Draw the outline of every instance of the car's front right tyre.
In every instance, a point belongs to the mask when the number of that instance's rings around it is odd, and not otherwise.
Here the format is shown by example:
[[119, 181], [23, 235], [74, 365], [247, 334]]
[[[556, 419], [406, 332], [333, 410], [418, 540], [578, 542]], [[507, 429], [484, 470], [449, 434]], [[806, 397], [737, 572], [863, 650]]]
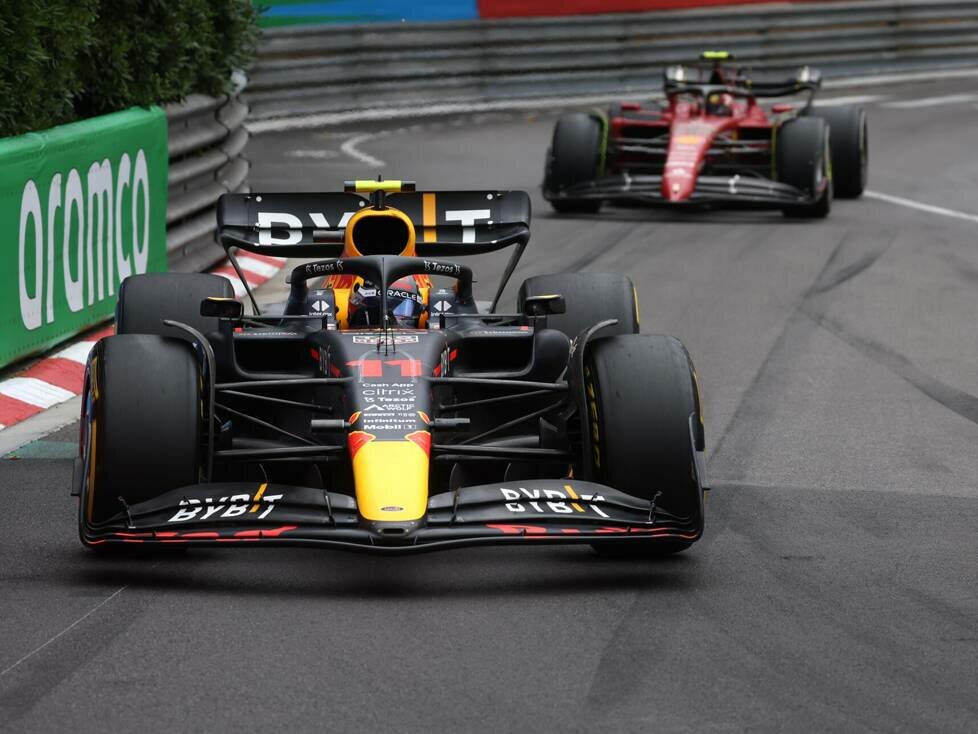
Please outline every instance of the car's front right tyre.
[[85, 529], [97, 526], [124, 512], [126, 507], [152, 499], [164, 493], [199, 481], [205, 454], [203, 445], [204, 425], [198, 360], [191, 345], [184, 340], [151, 335], [126, 334], [107, 337], [99, 341], [93, 349], [87, 365], [80, 437], [82, 474], [79, 515], [79, 523], [83, 542], [87, 545]]
[[559, 196], [563, 189], [594, 180], [598, 175], [604, 141], [604, 130], [601, 121], [595, 116], [583, 113], [571, 113], [560, 116], [555, 127], [546, 167], [544, 190], [549, 195], [557, 195], [549, 201], [555, 210], [562, 213], [597, 213], [602, 205], [601, 199], [585, 198], [577, 199]]

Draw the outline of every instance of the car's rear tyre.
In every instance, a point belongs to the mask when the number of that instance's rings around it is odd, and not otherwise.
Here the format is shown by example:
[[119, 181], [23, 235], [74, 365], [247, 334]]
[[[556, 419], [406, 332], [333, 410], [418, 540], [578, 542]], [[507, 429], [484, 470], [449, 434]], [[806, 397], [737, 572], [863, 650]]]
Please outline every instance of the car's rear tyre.
[[602, 329], [600, 335], [633, 334], [639, 332], [639, 315], [637, 297], [633, 282], [626, 276], [617, 274], [584, 272], [580, 273], [564, 273], [535, 276], [524, 281], [517, 296], [520, 313], [524, 312], [524, 303], [528, 297], [555, 294], [563, 296], [566, 304], [566, 313], [548, 316], [548, 327], [560, 330], [572, 340], [582, 331], [606, 319], [617, 319], [619, 324]]
[[868, 126], [866, 113], [861, 107], [846, 106], [814, 108], [807, 115], [824, 120], [829, 125], [833, 188], [835, 196], [842, 198], [858, 198], [864, 193], [868, 179]]
[[[594, 480], [635, 497], [650, 500], [661, 491], [655, 506], [675, 516], [687, 518], [682, 526], [698, 530], [702, 528], [703, 500], [694, 452], [703, 448], [703, 427], [697, 383], [692, 362], [683, 344], [677, 338], [661, 335], [621, 335], [597, 339], [589, 344], [585, 364], [586, 392], [588, 396], [589, 443], [594, 469]], [[611, 540], [593, 544], [598, 553], [613, 555], [668, 555], [688, 548], [694, 540], [678, 539], [658, 539], [617, 541]]]
[[87, 368], [80, 442], [84, 469], [79, 520], [89, 526], [107, 521], [130, 505], [150, 500], [168, 491], [199, 482], [204, 455], [200, 376], [197, 358], [191, 345], [182, 340], [151, 335], [114, 335], [100, 340], [92, 350]]
[[832, 185], [829, 127], [823, 120], [813, 117], [800, 117], [789, 121], [778, 129], [776, 141], [776, 168], [779, 180], [796, 188], [815, 199], [814, 203], [787, 206], [782, 209], [785, 216], [803, 218], [825, 218], [830, 211], [833, 192]]
[[182, 322], [205, 334], [216, 331], [220, 322], [217, 318], [200, 316], [200, 303], [208, 297], [234, 297], [233, 288], [227, 279], [216, 275], [193, 273], [150, 273], [130, 276], [121, 283], [118, 299], [116, 317], [116, 330], [118, 334], [154, 334], [162, 336], [182, 336], [180, 331], [166, 326], [161, 322], [165, 319]]
[[[594, 180], [598, 176], [603, 145], [604, 129], [600, 120], [591, 115], [583, 113], [562, 114], [555, 127], [547, 162], [544, 187], [545, 192], [558, 194], [567, 187]], [[595, 213], [600, 211], [602, 200], [588, 199], [554, 198], [550, 203], [556, 211], [564, 213]]]

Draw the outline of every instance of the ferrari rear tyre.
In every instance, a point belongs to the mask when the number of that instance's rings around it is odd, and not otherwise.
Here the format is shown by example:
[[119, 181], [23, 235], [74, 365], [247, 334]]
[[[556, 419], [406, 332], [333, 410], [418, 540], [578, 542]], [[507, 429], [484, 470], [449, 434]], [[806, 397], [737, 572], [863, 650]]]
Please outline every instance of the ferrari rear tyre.
[[840, 198], [858, 198], [864, 193], [868, 178], [868, 128], [866, 112], [862, 108], [849, 106], [814, 108], [807, 115], [824, 120], [830, 128], [830, 142], [833, 188], [834, 194]]
[[829, 214], [833, 194], [829, 127], [822, 119], [811, 117], [800, 117], [787, 122], [778, 129], [776, 141], [776, 165], [778, 180], [795, 187], [816, 200], [811, 204], [786, 206], [782, 210], [785, 216], [804, 218], [824, 218]]
[[85, 400], [82, 417], [81, 440], [84, 475], [81, 495], [80, 522], [90, 525], [106, 521], [134, 504], [152, 499], [165, 492], [198, 482], [204, 457], [200, 378], [197, 358], [192, 347], [183, 340], [150, 335], [125, 334], [103, 338], [93, 348], [86, 373]]
[[[589, 447], [594, 465], [595, 480], [633, 496], [651, 501], [657, 494], [656, 507], [678, 518], [685, 518], [681, 526], [702, 529], [703, 497], [697, 474], [694, 450], [702, 452], [704, 437], [697, 382], [691, 359], [682, 343], [677, 338], [660, 335], [619, 335], [595, 340], [589, 345], [585, 365], [586, 392], [589, 397], [588, 413], [591, 424]], [[593, 544], [597, 552], [618, 555], [667, 555], [686, 549], [694, 541], [680, 540], [604, 541]]]
[[565, 273], [535, 276], [527, 279], [520, 288], [518, 302], [520, 313], [524, 312], [524, 303], [528, 297], [555, 294], [563, 296], [566, 304], [566, 313], [548, 316], [548, 327], [561, 331], [572, 340], [582, 331], [603, 320], [617, 319], [619, 324], [602, 329], [600, 335], [633, 334], [639, 333], [639, 317], [637, 297], [632, 281], [626, 276], [616, 274], [583, 272], [579, 273]]
[[[565, 188], [593, 180], [599, 175], [599, 165], [602, 153], [604, 130], [601, 122], [594, 116], [583, 113], [570, 113], [560, 117], [555, 127], [548, 157], [544, 188], [548, 192], [558, 193]], [[594, 199], [571, 199], [560, 198], [550, 200], [555, 211], [567, 213], [596, 213], [601, 209], [602, 201]]]
[[161, 336], [181, 337], [181, 331], [166, 326], [161, 322], [165, 319], [179, 321], [192, 327], [204, 334], [217, 330], [218, 318], [200, 316], [200, 302], [209, 297], [220, 297], [229, 298], [234, 296], [233, 288], [227, 279], [216, 275], [193, 273], [150, 273], [130, 276], [122, 282], [117, 303], [116, 328], [118, 334], [153, 334]]

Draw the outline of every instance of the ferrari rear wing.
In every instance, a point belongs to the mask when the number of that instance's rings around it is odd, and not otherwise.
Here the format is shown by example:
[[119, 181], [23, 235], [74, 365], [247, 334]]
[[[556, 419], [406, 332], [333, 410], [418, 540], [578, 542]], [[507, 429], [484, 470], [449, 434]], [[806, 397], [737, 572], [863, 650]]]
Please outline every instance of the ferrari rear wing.
[[[339, 257], [343, 249], [343, 235], [347, 222], [356, 212], [372, 203], [367, 196], [348, 191], [324, 193], [226, 194], [219, 199], [217, 210], [219, 239], [224, 248], [236, 247], [253, 252], [277, 256], [319, 258]], [[385, 195], [385, 204], [406, 214], [414, 225], [417, 234], [416, 251], [422, 257], [454, 257], [492, 252], [514, 245], [525, 245], [529, 238], [531, 206], [528, 194], [522, 191], [452, 191], [430, 192], [401, 191]]]
[[691, 65], [667, 67], [662, 75], [665, 94], [670, 95], [685, 93], [706, 96], [716, 93], [725, 93], [743, 97], [768, 98], [790, 96], [808, 92], [813, 94], [821, 88], [821, 72], [808, 66], [800, 67], [793, 76], [785, 77], [773, 71], [761, 72], [757, 75], [742, 67], [728, 67], [727, 77], [718, 77], [715, 66]]

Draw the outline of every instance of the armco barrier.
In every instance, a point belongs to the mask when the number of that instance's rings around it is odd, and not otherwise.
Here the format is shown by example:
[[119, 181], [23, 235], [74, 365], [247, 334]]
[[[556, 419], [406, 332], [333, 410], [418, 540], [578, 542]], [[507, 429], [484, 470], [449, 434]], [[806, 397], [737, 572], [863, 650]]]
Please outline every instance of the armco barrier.
[[879, 73], [973, 65], [978, 53], [978, 3], [973, 0], [863, 0], [856, 2], [827, 2], [792, 5], [755, 5], [675, 11], [436, 23], [290, 27], [265, 30], [246, 96], [254, 119], [399, 106], [513, 100], [572, 95], [645, 93], [657, 88], [662, 67], [697, 57], [706, 44], [731, 50], [743, 61], [758, 68], [793, 69], [803, 63], [820, 67], [827, 75]]
[[53, 345], [108, 317], [113, 311], [118, 283], [129, 274], [166, 269], [166, 212], [168, 159], [165, 115], [159, 108], [133, 109], [0, 141], [0, 303], [0, 366]]
[[165, 270], [202, 271], [224, 259], [224, 251], [216, 242], [215, 204], [222, 193], [247, 191], [248, 162], [243, 153], [249, 136], [242, 124], [248, 108], [236, 94], [219, 98], [192, 95], [182, 103], [148, 110], [134, 109], [0, 141], [0, 354], [0, 368], [26, 356], [44, 350], [112, 316], [118, 284], [129, 273]]
[[249, 110], [236, 94], [219, 98], [192, 95], [181, 104], [167, 106], [170, 165], [168, 202], [166, 214], [169, 270], [185, 272], [203, 270], [224, 258], [224, 251], [215, 241], [216, 228], [215, 207], [217, 199], [225, 192], [247, 192], [248, 161], [243, 155], [249, 136], [242, 124]]

